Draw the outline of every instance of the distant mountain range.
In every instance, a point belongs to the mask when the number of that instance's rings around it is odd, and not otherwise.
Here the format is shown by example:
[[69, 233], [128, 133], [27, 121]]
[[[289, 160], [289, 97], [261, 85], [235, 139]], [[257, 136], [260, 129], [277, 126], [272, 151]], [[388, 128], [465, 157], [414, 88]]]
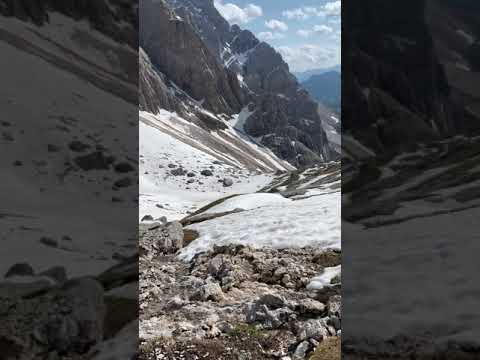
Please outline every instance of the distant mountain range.
[[294, 72], [293, 74], [295, 75], [299, 82], [303, 82], [309, 79], [311, 76], [316, 75], [321, 75], [325, 73], [334, 71], [335, 72], [341, 73], [341, 66], [340, 64], [329, 67], [318, 69], [313, 69], [302, 72]]
[[310, 76], [307, 80], [301, 83], [302, 87], [308, 91], [313, 98], [338, 114], [341, 112], [341, 74], [336, 71], [329, 71], [324, 73]]

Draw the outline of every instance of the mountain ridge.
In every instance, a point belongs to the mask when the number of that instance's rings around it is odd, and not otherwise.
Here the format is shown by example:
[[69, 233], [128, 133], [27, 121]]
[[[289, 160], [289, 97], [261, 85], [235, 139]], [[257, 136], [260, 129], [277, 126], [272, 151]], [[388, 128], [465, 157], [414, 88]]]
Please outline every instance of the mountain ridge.
[[[199, 107], [219, 116], [230, 116], [247, 108], [250, 113], [241, 129], [295, 167], [324, 162], [332, 158], [331, 149], [315, 102], [306, 91], [302, 89], [279, 53], [266, 43], [258, 40], [250, 31], [241, 29], [235, 25], [231, 26], [220, 15], [211, 1], [191, 0], [175, 0], [155, 2], [148, 0], [142, 0], [140, 8], [141, 23], [140, 44], [156, 70], [164, 75], [164, 81], [169, 93], [181, 91], [191, 98], [180, 106], [192, 121], [201, 122]], [[151, 85], [140, 86], [141, 90], [160, 88]], [[149, 102], [143, 96], [141, 104], [145, 105]], [[160, 15], [161, 25], [156, 25]], [[188, 52], [181, 47], [188, 45]], [[162, 39], [167, 33], [170, 39]], [[163, 95], [164, 101], [169, 96]], [[221, 121], [215, 124], [220, 127]]]

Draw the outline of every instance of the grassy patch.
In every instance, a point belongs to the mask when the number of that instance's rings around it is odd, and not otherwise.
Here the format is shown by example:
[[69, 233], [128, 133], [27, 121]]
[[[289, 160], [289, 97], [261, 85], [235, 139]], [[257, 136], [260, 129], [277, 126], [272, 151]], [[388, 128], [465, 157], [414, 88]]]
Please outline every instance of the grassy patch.
[[341, 360], [341, 342], [340, 337], [328, 337], [323, 340], [317, 347], [314, 353], [309, 360]]
[[265, 331], [262, 330], [253, 325], [247, 324], [239, 324], [230, 332], [230, 336], [242, 337], [246, 337], [244, 336], [260, 339], [262, 339], [266, 337]]

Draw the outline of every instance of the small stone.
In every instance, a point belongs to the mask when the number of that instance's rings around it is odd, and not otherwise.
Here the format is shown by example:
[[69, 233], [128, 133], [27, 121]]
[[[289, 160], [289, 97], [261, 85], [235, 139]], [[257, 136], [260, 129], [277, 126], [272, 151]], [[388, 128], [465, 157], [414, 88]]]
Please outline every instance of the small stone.
[[126, 177], [125, 177], [118, 180], [114, 183], [114, 187], [120, 188], [127, 187], [132, 185], [132, 180], [130, 178]]
[[302, 341], [297, 347], [293, 355], [293, 360], [304, 360], [309, 349], [310, 345], [308, 341]]
[[121, 162], [117, 164], [116, 164], [114, 168], [116, 172], [121, 173], [127, 173], [135, 170], [135, 169], [130, 163], [126, 162]]
[[204, 176], [213, 176], [213, 172], [211, 170], [205, 169], [206, 170], [202, 170], [200, 174]]
[[156, 221], [158, 221], [163, 224], [167, 224], [168, 221], [166, 216], [162, 216], [156, 219]]
[[58, 242], [55, 240], [49, 237], [41, 237], [40, 240], [41, 243], [47, 246], [54, 247], [58, 247]]
[[321, 341], [325, 337], [329, 335], [325, 320], [321, 319], [311, 319], [303, 322], [299, 322], [295, 324], [295, 333], [299, 341], [307, 340], [311, 338], [316, 339], [314, 340]]
[[264, 295], [259, 299], [257, 303], [260, 304], [264, 304], [271, 308], [275, 309], [279, 308], [284, 307], [286, 302], [284, 298], [278, 295], [274, 294], [268, 294]]
[[217, 302], [223, 300], [224, 296], [223, 292], [219, 284], [214, 282], [209, 282], [205, 284], [204, 284], [193, 297], [194, 300], [209, 301], [209, 300]]
[[76, 152], [82, 152], [90, 148], [90, 145], [86, 144], [85, 144], [77, 140], [70, 142], [69, 147], [71, 151]]
[[141, 220], [142, 222], [145, 221], [153, 221], [153, 217], [150, 215], [147, 215], [143, 216]]
[[230, 178], [225, 178], [221, 181], [223, 182], [223, 186], [225, 187], [229, 187], [233, 185], [233, 180]]
[[298, 309], [301, 314], [321, 315], [325, 310], [325, 305], [322, 303], [318, 301], [311, 299], [307, 298], [307, 299], [300, 300], [298, 304]]
[[187, 172], [186, 170], [181, 167], [177, 167], [179, 168], [176, 168], [170, 171], [170, 173], [174, 176], [184, 176]]
[[60, 151], [60, 147], [56, 145], [52, 144], [48, 144], [47, 147], [47, 151], [50, 152], [56, 152]]
[[334, 295], [330, 297], [327, 303], [328, 314], [331, 315], [340, 315], [341, 317], [341, 295]]
[[56, 266], [51, 268], [50, 268], [43, 272], [38, 275], [43, 276], [45, 276], [55, 280], [59, 283], [64, 283], [67, 279], [66, 271], [64, 267], [62, 266]]
[[337, 316], [333, 315], [331, 315], [328, 322], [334, 329], [339, 330], [341, 328], [341, 324], [340, 320]]
[[12, 265], [7, 272], [6, 271], [5, 278], [6, 278], [14, 276], [34, 276], [34, 271], [30, 264], [26, 263], [17, 263], [13, 265]]

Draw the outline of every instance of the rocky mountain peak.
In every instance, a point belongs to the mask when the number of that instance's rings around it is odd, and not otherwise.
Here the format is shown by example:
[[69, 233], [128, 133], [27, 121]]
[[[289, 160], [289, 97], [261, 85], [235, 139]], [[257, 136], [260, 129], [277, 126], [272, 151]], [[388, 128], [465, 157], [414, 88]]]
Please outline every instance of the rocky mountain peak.
[[233, 25], [231, 29], [232, 33], [235, 35], [230, 45], [231, 49], [233, 53], [243, 53], [257, 46], [260, 42], [254, 35], [253, 33], [248, 30], [243, 30], [238, 27], [238, 25]]

